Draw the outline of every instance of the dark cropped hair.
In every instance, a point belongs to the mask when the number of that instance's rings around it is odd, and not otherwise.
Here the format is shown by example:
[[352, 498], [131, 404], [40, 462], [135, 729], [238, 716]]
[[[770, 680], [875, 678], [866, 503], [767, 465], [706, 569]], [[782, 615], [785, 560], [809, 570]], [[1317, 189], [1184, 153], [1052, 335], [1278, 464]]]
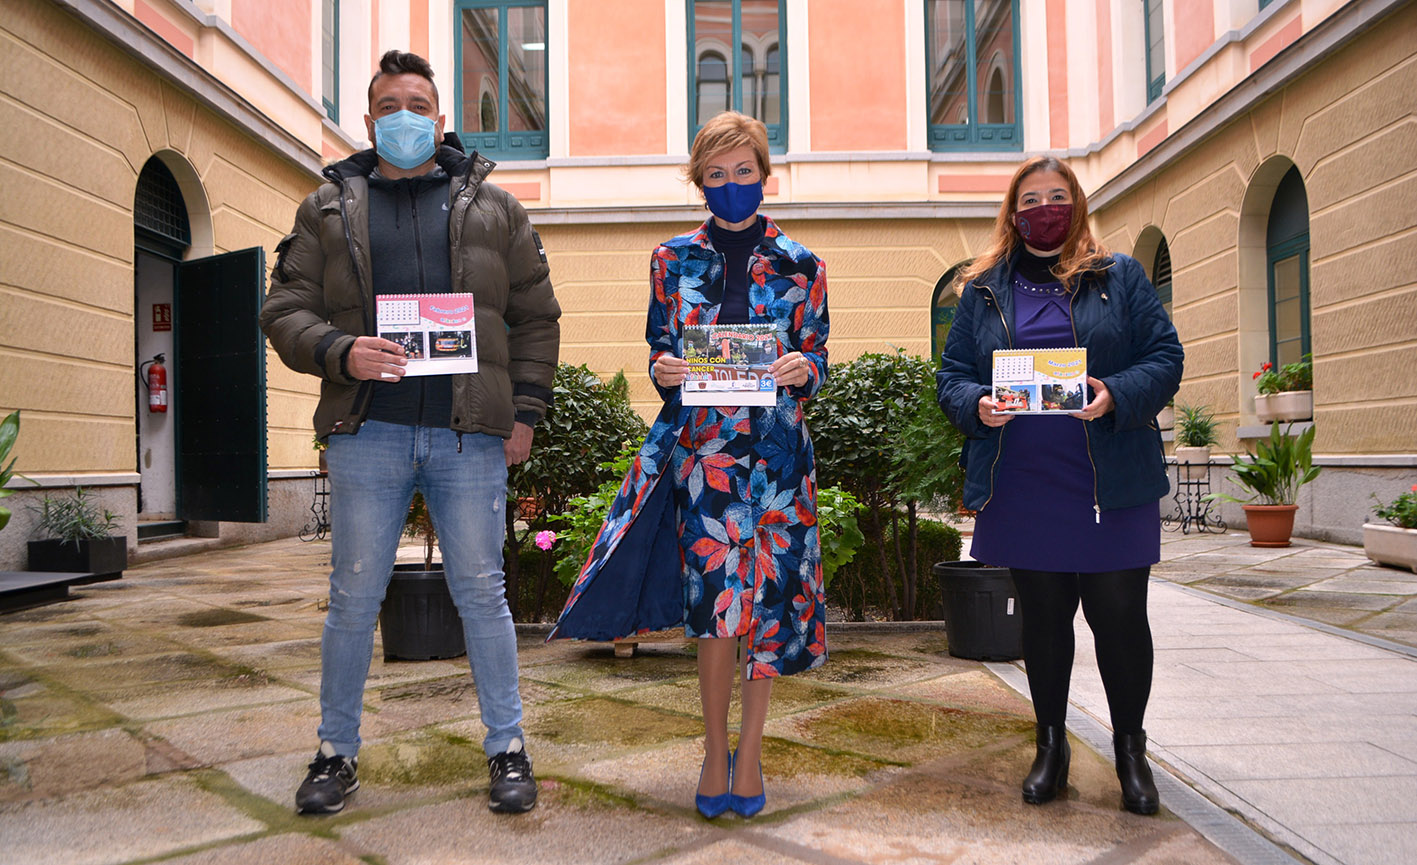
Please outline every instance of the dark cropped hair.
[[413, 53], [391, 49], [383, 54], [379, 62], [379, 69], [371, 79], [366, 99], [372, 103], [373, 84], [386, 75], [415, 74], [425, 78], [433, 88], [435, 103], [438, 98], [438, 90], [433, 80], [434, 72], [428, 61], [422, 57]]

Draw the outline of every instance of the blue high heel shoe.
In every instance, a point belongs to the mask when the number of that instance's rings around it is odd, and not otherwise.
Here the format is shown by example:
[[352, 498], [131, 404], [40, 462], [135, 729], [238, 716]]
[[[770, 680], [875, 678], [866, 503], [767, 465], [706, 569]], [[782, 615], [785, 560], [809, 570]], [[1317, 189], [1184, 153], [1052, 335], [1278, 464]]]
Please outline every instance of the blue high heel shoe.
[[[730, 808], [731, 791], [733, 764], [734, 755], [730, 754], [728, 766], [728, 778], [729, 792], [712, 796], [707, 796], [695, 793], [695, 805], [700, 814], [707, 819], [713, 819], [725, 813]], [[700, 785], [702, 781], [704, 766], [701, 766]]]
[[[761, 765], [761, 760], [758, 764], [760, 784], [763, 788], [763, 792], [755, 796], [744, 797], [731, 793], [732, 786], [730, 777], [730, 795], [729, 808], [741, 817], [750, 818], [762, 811], [765, 806], [766, 798]], [[731, 757], [731, 764], [736, 764], [737, 756], [736, 750]]]

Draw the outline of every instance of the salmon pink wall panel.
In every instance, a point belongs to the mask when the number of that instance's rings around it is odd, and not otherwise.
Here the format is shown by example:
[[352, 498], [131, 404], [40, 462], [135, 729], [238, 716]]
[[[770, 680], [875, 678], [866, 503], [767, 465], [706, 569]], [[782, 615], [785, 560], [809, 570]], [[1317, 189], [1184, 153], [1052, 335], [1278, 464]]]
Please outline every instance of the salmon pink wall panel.
[[287, 0], [231, 0], [231, 27], [308, 94], [313, 93], [311, 49], [313, 44], [312, 25], [309, 2], [291, 2]]
[[1174, 44], [1176, 54], [1173, 74], [1178, 73], [1198, 57], [1215, 41], [1213, 3], [1184, 3], [1184, 9], [1178, 7], [1173, 17], [1175, 33]]
[[[814, 0], [807, 6], [809, 15], [811, 104], [810, 121], [812, 151], [837, 151], [905, 150], [907, 146], [904, 3], [861, 3], [857, 0]], [[802, 114], [789, 104], [790, 122], [801, 122]], [[796, 46], [788, 45], [789, 54]]]
[[175, 48], [189, 57], [195, 57], [195, 44], [192, 38], [143, 0], [136, 0], [134, 11], [135, 17], [145, 25], [154, 31]]
[[[569, 147], [571, 156], [604, 156], [666, 153], [667, 145], [665, 6], [663, 0], [617, 0], [610, 15], [601, 4], [572, 2], [568, 8], [569, 122]], [[671, 98], [684, 99], [684, 94], [671, 94]]]
[[1099, 139], [1105, 138], [1112, 130], [1115, 122], [1112, 41], [1111, 4], [1110, 0], [1096, 0], [1096, 11], [1098, 42], [1099, 74], [1098, 82], [1099, 92]]
[[1064, 148], [1068, 146], [1069, 124], [1068, 60], [1066, 38], [1066, 16], [1064, 0], [1047, 0], [1046, 7], [1047, 35], [1047, 56], [1050, 144], [1054, 148]]

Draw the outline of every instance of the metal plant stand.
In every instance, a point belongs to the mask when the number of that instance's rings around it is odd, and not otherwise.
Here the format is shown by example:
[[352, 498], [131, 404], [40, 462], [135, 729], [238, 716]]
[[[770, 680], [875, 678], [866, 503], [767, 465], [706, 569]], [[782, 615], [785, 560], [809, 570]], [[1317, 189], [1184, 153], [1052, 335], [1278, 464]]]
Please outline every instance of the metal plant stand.
[[315, 486], [314, 496], [310, 509], [313, 516], [300, 531], [299, 536], [302, 541], [322, 540], [329, 534], [330, 524], [328, 509], [329, 483], [327, 473], [315, 471], [311, 475], [315, 480]]
[[1202, 533], [1224, 533], [1228, 528], [1217, 512], [1212, 511], [1212, 502], [1203, 498], [1210, 492], [1209, 473], [1209, 463], [1203, 476], [1197, 479], [1188, 478], [1184, 469], [1193, 464], [1176, 463], [1174, 468], [1175, 478], [1175, 492], [1172, 498], [1176, 506], [1175, 513], [1162, 517], [1163, 529], [1187, 534], [1192, 530]]

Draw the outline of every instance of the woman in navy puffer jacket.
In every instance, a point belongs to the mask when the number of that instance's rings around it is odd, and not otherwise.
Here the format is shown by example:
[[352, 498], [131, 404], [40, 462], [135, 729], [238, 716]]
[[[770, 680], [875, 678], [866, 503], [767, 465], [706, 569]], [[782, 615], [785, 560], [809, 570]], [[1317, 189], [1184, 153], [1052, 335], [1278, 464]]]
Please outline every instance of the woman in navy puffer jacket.
[[[1160, 803], [1145, 757], [1143, 718], [1151, 684], [1153, 653], [1145, 602], [1150, 566], [1159, 560], [1159, 500], [1169, 489], [1155, 416], [1179, 388], [1184, 355], [1174, 329], [1141, 266], [1134, 259], [1105, 250], [1088, 228], [1086, 200], [1072, 170], [1053, 157], [1034, 157], [1018, 168], [1002, 204], [990, 248], [969, 266], [937, 376], [937, 400], [950, 419], [966, 436], [964, 505], [977, 512], [971, 556], [982, 562], [1011, 568], [1023, 616], [1023, 648], [1038, 727], [1036, 760], [1023, 783], [1023, 800], [1040, 805], [1066, 789], [1070, 754], [1064, 724], [1074, 647], [1072, 622], [1080, 602], [1095, 639], [1098, 663], [1109, 702], [1124, 807], [1136, 813], [1155, 813]], [[1090, 402], [1069, 416], [1029, 416], [1001, 412], [992, 392], [992, 353], [997, 349], [1086, 347]]]

